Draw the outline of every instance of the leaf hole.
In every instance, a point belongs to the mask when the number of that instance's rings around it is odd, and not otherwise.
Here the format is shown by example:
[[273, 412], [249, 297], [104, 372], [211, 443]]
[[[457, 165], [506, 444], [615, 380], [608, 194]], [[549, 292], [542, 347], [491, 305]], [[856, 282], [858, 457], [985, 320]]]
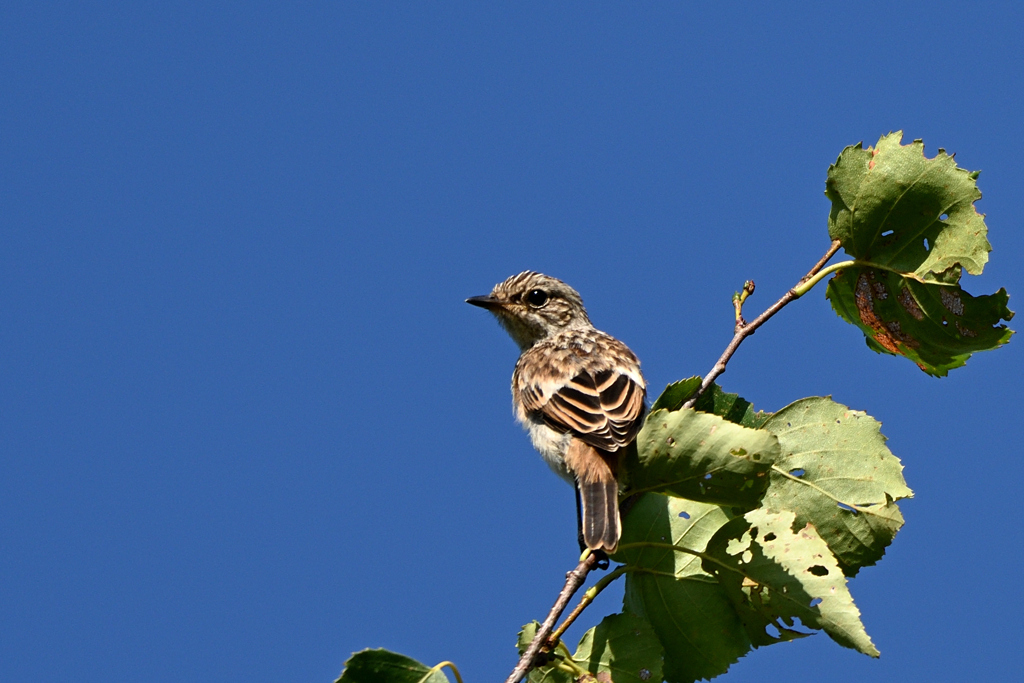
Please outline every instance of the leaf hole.
[[681, 512], [680, 512], [678, 516], [685, 519], [690, 519], [690, 515], [687, 512], [683, 511]]
[[928, 239], [924, 237], [923, 244], [926, 251], [930, 251], [930, 244]]
[[894, 232], [895, 231], [890, 229], [882, 233], [881, 237], [886, 237], [892, 235]]
[[942, 221], [946, 221], [948, 218], [948, 214], [944, 213], [940, 215], [939, 220]]
[[805, 470], [800, 468], [790, 470], [789, 474], [796, 477], [801, 477], [805, 474]]
[[837, 506], [841, 509], [854, 513], [855, 515], [859, 512], [854, 508], [850, 506], [843, 503], [837, 503]]
[[766, 633], [773, 639], [777, 639], [781, 637], [781, 631], [773, 624], [768, 624], [765, 628]]
[[765, 542], [769, 542], [774, 540], [778, 537], [773, 532], [769, 532], [763, 539]]
[[814, 607], [821, 603], [823, 598], [817, 597], [813, 599], [812, 599], [809, 605], [810, 607]]
[[666, 441], [667, 444], [671, 446], [672, 445], [676, 442], [672, 436], [669, 436]]
[[710, 480], [712, 478], [712, 474], [710, 473], [709, 473], [704, 476], [705, 481], [706, 480]]
[[807, 570], [814, 575], [819, 577], [828, 575], [829, 572], [827, 568], [821, 565], [814, 565]]

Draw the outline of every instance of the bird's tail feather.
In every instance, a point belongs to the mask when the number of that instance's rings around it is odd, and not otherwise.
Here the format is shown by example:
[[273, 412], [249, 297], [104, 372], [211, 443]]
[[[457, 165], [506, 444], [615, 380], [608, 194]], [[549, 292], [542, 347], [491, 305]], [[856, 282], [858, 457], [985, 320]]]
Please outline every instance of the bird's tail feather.
[[596, 449], [574, 438], [566, 454], [566, 463], [576, 476], [580, 494], [581, 512], [581, 533], [586, 547], [592, 550], [602, 550], [610, 554], [616, 551], [621, 532], [621, 526], [618, 507], [618, 484], [611, 465]]
[[602, 550], [610, 554], [616, 551], [621, 531], [618, 509], [618, 485], [613, 479], [611, 482], [580, 483], [583, 539], [587, 547], [592, 550]]

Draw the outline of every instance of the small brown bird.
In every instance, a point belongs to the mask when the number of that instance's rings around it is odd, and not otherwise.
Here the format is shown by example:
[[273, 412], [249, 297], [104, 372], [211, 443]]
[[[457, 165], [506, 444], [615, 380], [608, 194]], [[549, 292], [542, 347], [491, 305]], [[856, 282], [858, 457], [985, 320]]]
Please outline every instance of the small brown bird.
[[634, 440], [642, 425], [645, 408], [646, 387], [636, 356], [622, 342], [593, 328], [579, 294], [561, 280], [527, 270], [496, 285], [490, 295], [469, 298], [466, 302], [491, 311], [522, 350], [511, 381], [515, 415], [529, 433], [533, 444], [552, 469], [577, 487], [582, 542], [589, 549], [615, 553], [621, 533], [617, 475], [623, 450]]

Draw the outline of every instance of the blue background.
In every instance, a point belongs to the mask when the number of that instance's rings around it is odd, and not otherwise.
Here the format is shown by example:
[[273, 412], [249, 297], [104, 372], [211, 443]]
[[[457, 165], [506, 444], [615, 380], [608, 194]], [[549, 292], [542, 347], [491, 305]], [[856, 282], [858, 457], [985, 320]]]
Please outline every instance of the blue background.
[[[572, 491], [548, 471], [511, 417], [508, 383], [517, 349], [487, 314], [462, 302], [525, 268], [561, 277], [582, 292], [594, 322], [637, 351], [655, 396], [668, 381], [707, 372], [731, 336], [730, 295], [751, 277], [759, 287], [747, 310], [758, 313], [801, 277], [827, 248], [825, 172], [845, 145], [900, 129], [980, 174], [994, 256], [984, 275], [964, 282], [975, 295], [1005, 287], [1022, 296], [1024, 11], [1018, 3], [646, 3], [641, 5], [514, 3], [8, 3], [0, 6], [0, 674], [5, 681], [331, 681], [352, 651], [382, 645], [430, 663], [454, 659], [469, 683], [503, 679], [511, 668], [519, 625], [545, 614], [576, 554]], [[751, 652], [725, 681], [1006, 680], [1019, 675], [1021, 594], [1021, 342], [978, 356], [943, 381], [927, 377], [910, 362], [869, 352], [860, 333], [834, 316], [819, 287], [747, 340], [721, 381], [770, 411], [806, 395], [827, 395], [880, 419], [917, 498], [902, 505], [908, 523], [880, 565], [863, 571], [850, 585], [882, 657], [877, 662], [818, 637]], [[605, 593], [583, 621], [591, 624], [619, 607], [621, 587]]]

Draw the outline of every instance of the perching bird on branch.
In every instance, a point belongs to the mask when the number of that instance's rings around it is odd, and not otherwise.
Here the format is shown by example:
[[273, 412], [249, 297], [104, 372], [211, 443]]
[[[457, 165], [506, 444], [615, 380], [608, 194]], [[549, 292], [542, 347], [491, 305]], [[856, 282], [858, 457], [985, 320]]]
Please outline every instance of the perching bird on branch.
[[594, 551], [615, 552], [621, 534], [617, 476], [623, 450], [634, 440], [642, 425], [645, 408], [646, 386], [636, 357], [624, 343], [592, 327], [579, 294], [561, 280], [527, 270], [496, 285], [490, 295], [469, 298], [466, 302], [490, 310], [522, 350], [511, 381], [515, 415], [530, 435], [533, 444], [554, 471], [577, 487], [581, 544]]

